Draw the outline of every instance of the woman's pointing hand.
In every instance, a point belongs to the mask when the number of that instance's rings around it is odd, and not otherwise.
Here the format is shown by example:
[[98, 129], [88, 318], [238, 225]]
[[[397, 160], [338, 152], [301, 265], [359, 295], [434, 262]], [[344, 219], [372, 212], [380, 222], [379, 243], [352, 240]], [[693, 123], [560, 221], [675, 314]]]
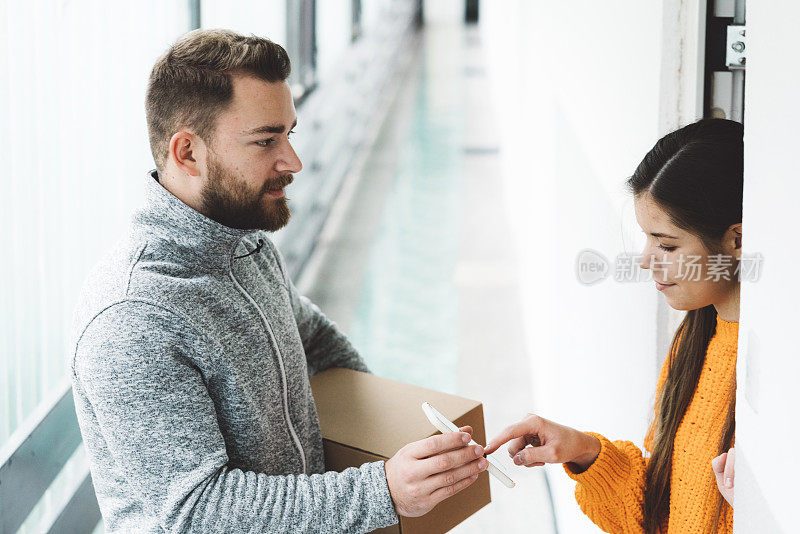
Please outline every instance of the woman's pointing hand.
[[504, 444], [508, 443], [508, 451], [515, 464], [528, 467], [542, 466], [546, 463], [571, 463], [574, 471], [579, 472], [585, 471], [599, 455], [601, 447], [599, 440], [593, 436], [577, 430], [548, 420], [533, 414], [529, 414], [519, 422], [507, 427], [489, 442], [485, 448], [485, 454], [491, 454]]

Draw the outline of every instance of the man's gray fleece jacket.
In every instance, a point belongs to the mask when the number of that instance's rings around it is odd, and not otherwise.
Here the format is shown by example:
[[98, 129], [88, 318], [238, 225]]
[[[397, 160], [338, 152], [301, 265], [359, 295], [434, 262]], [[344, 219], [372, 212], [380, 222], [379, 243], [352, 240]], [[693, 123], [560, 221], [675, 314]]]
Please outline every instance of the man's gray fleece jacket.
[[129, 235], [93, 269], [84, 287], [76, 313], [72, 362], [75, 404], [96, 491], [107, 532], [182, 532], [365, 532], [398, 522], [387, 486], [383, 461], [340, 472], [324, 472], [322, 438], [308, 377], [335, 365], [365, 371], [366, 365], [348, 341], [314, 304], [298, 293], [286, 273], [281, 256], [264, 232], [230, 229], [202, 215], [173, 196], [150, 174], [147, 179], [146, 205], [134, 215]]

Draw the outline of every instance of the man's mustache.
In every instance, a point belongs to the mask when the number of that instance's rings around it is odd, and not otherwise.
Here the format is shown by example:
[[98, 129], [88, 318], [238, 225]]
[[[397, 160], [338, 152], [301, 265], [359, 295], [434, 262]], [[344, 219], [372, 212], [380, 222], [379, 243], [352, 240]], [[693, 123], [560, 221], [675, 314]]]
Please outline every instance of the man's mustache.
[[289, 185], [293, 182], [293, 174], [286, 174], [270, 180], [266, 182], [262, 190], [262, 194], [265, 194], [270, 191], [276, 191], [284, 188]]

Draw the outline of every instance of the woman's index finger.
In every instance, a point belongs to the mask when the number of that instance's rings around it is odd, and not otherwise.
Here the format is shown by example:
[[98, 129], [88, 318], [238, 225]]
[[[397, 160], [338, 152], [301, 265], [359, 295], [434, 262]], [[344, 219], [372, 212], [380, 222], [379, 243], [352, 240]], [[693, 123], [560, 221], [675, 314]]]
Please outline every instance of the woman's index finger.
[[522, 437], [533, 432], [529, 421], [524, 420], [507, 427], [503, 430], [489, 442], [485, 448], [485, 454], [491, 454], [504, 444], [513, 439]]

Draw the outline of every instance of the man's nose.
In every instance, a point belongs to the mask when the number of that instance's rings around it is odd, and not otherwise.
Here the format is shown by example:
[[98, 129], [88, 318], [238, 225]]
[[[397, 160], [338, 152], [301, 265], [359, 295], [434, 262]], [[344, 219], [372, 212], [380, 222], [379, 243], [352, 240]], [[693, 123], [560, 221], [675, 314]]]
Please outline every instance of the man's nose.
[[291, 173], [297, 173], [301, 171], [303, 167], [302, 163], [290, 143], [286, 143], [286, 146], [277, 163], [277, 170], [282, 173], [286, 174]]

